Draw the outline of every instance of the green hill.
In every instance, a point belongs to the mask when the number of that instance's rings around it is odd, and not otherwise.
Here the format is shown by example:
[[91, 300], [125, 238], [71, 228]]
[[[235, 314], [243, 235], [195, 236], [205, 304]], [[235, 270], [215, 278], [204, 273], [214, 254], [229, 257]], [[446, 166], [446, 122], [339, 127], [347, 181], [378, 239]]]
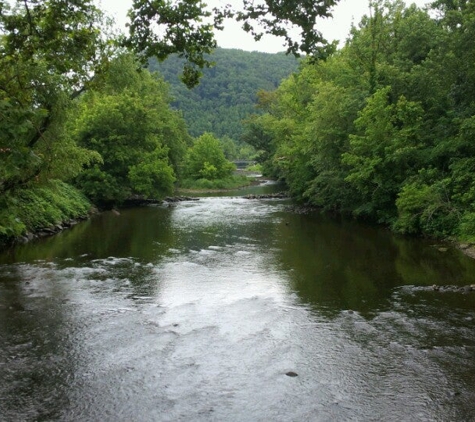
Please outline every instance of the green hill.
[[256, 95], [259, 90], [273, 90], [277, 88], [282, 80], [298, 69], [298, 60], [283, 53], [273, 54], [258, 52], [250, 52], [234, 49], [217, 49], [211, 57], [216, 64], [212, 69], [204, 69], [202, 78], [198, 86], [190, 90], [180, 81], [179, 77], [183, 68], [183, 61], [174, 55], [161, 63], [152, 60], [149, 67], [151, 71], [159, 71], [171, 85], [171, 93], [174, 100], [172, 106], [182, 111], [191, 135], [196, 137], [206, 132], [210, 132], [220, 138], [228, 137], [239, 143], [242, 131], [241, 121], [257, 111], [255, 107]]

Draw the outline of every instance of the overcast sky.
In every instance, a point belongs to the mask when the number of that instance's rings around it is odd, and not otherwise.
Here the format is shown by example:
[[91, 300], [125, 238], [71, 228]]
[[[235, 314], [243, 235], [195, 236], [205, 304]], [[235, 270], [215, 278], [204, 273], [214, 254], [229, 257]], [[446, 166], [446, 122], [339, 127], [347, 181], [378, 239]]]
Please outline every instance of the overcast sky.
[[[328, 41], [338, 40], [343, 43], [348, 35], [352, 22], [358, 24], [362, 16], [368, 13], [368, 0], [341, 0], [335, 10], [333, 19], [322, 20], [319, 28]], [[225, 30], [217, 32], [216, 36], [219, 46], [225, 48], [236, 48], [251, 51], [260, 51], [273, 53], [286, 50], [283, 46], [283, 39], [265, 37], [259, 42], [255, 42], [250, 35], [241, 30], [239, 24], [233, 21], [227, 21], [225, 25]], [[126, 18], [126, 14], [132, 3], [132, 0], [96, 0], [100, 7], [114, 17], [120, 27], [125, 27]], [[209, 0], [205, 2], [210, 6], [221, 5], [232, 2], [229, 0]], [[422, 8], [430, 0], [415, 0], [405, 2], [408, 4], [415, 3]]]

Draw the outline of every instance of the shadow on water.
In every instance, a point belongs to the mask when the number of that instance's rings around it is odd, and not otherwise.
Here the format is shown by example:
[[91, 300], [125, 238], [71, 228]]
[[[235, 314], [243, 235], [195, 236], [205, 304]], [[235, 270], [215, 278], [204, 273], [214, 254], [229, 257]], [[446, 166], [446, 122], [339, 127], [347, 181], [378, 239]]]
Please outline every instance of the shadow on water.
[[111, 256], [119, 258], [137, 257], [144, 261], [153, 261], [160, 257], [174, 242], [174, 234], [169, 223], [172, 208], [161, 207], [145, 207], [137, 209], [123, 209], [119, 216], [111, 212], [105, 212], [94, 216], [89, 220], [81, 223], [52, 237], [37, 240], [11, 249], [0, 255], [0, 264], [19, 262], [48, 261], [68, 259], [78, 263], [85, 262], [95, 259], [104, 259]]
[[[464, 286], [475, 283], [475, 261], [465, 256], [458, 250], [441, 248], [432, 242], [423, 240], [400, 237], [380, 228], [335, 218], [320, 214], [304, 215], [287, 213], [282, 216], [282, 222], [276, 229], [276, 244], [279, 255], [280, 266], [288, 271], [291, 289], [297, 293], [303, 302], [335, 315], [344, 310], [353, 310], [369, 316], [390, 306], [394, 289], [403, 286], [423, 287], [432, 295], [431, 286], [436, 285]], [[458, 303], [475, 304], [471, 295], [458, 295]]]

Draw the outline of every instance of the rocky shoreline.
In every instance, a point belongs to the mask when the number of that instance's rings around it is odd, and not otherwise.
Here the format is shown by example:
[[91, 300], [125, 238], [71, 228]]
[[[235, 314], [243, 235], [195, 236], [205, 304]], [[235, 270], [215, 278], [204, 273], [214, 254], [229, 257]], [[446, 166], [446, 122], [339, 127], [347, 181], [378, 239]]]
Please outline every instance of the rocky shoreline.
[[403, 286], [401, 289], [405, 291], [416, 292], [435, 292], [443, 294], [444, 293], [458, 293], [467, 294], [475, 292], [475, 284], [466, 285], [462, 286], [454, 285], [437, 285], [436, 284], [429, 286]]
[[90, 211], [88, 215], [81, 216], [58, 223], [58, 224], [42, 228], [34, 232], [28, 232], [22, 236], [16, 239], [11, 243], [15, 244], [23, 244], [35, 239], [52, 236], [66, 229], [71, 228], [76, 225], [83, 221], [88, 220], [92, 215], [97, 213], [98, 211], [94, 209]]

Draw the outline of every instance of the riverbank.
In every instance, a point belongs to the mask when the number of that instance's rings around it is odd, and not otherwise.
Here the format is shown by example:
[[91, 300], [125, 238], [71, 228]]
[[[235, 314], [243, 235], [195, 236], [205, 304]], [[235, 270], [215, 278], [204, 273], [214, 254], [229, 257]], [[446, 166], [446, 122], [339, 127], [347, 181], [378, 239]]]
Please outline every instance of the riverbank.
[[51, 180], [47, 184], [17, 191], [13, 194], [5, 194], [0, 200], [0, 247], [5, 247], [15, 243], [25, 243], [35, 238], [48, 236], [57, 233], [65, 228], [71, 227], [88, 218], [97, 211], [93, 204], [79, 191], [70, 185], [58, 180]]
[[[0, 214], [0, 250], [15, 244], [27, 243], [32, 240], [54, 235], [66, 229], [70, 228], [100, 212], [85, 196], [71, 186], [61, 182], [53, 181], [48, 188], [43, 187], [26, 191], [13, 201], [3, 201], [7, 206], [3, 205]], [[137, 196], [129, 199], [122, 204], [120, 208], [114, 210], [118, 215], [121, 208], [126, 208], [156, 204], [172, 204], [184, 201], [194, 201], [199, 199], [196, 195], [223, 193], [237, 189], [177, 189], [176, 195], [160, 199], [147, 199]], [[448, 240], [434, 239], [434, 241], [442, 242], [449, 247], [457, 249], [470, 258], [475, 259], [475, 244], [454, 240]], [[270, 194], [252, 194], [242, 195], [247, 199], [289, 198], [288, 194], [284, 191]], [[293, 213], [306, 214], [322, 212], [319, 208], [303, 204], [297, 205], [293, 204], [291, 208]], [[257, 174], [255, 177], [249, 178], [249, 183], [240, 187], [261, 185], [267, 183], [270, 179]], [[447, 250], [445, 246], [441, 248]]]
[[[26, 243], [34, 239], [50, 236], [58, 233], [65, 229], [70, 228], [100, 212], [97, 206], [89, 201], [82, 193], [71, 185], [57, 180], [51, 180], [46, 184], [16, 191], [16, 192], [4, 195], [0, 200], [0, 249], [6, 248], [12, 245]], [[261, 175], [256, 177], [240, 176], [226, 181], [225, 188], [219, 189], [196, 188], [192, 189], [177, 189], [176, 194], [162, 199], [146, 199], [138, 195], [128, 199], [118, 206], [120, 208], [147, 205], [161, 203], [174, 203], [189, 200], [198, 200], [192, 195], [210, 192], [223, 192], [255, 184], [262, 183]], [[115, 208], [116, 213], [120, 212]]]

